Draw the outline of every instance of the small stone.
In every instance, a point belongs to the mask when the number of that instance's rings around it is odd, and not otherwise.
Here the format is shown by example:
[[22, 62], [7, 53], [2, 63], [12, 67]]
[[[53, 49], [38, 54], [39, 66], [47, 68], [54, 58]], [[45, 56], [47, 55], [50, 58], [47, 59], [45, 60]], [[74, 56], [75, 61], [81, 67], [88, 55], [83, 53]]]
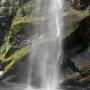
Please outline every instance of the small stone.
[[4, 73], [4, 71], [0, 71], [0, 75], [1, 77]]

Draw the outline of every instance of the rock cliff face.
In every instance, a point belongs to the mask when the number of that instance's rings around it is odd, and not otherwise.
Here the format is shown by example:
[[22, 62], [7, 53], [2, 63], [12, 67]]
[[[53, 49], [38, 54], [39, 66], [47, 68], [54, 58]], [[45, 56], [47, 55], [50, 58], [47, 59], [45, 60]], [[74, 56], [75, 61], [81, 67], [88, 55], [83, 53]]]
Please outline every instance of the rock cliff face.
[[82, 9], [86, 7], [90, 4], [90, 0], [70, 0], [71, 4], [71, 6], [75, 8], [76, 9]]
[[16, 63], [29, 53], [29, 49], [31, 45], [30, 38], [33, 25], [32, 18], [31, 20], [32, 7], [31, 7], [32, 5], [30, 0], [0, 0], [0, 70], [3, 70], [5, 74], [13, 68]]
[[[90, 10], [89, 3], [90, 1], [88, 0], [69, 0], [71, 1], [67, 0], [70, 2], [70, 5], [68, 9], [66, 9], [65, 14], [66, 12], [65, 16], [66, 20], [65, 18], [65, 24], [64, 41], [64, 48], [63, 46], [64, 50], [64, 55], [62, 67], [62, 71], [64, 76], [64, 81], [62, 85], [62, 87], [66, 90], [80, 90], [84, 89], [86, 90], [90, 89], [89, 87], [90, 85]], [[71, 23], [66, 23], [66, 22], [70, 22]], [[72, 17], [77, 17], [75, 18]]]
[[[85, 87], [85, 90], [89, 90], [90, 82], [90, 0], [65, 0], [66, 2], [66, 7], [64, 13], [64, 35], [63, 40], [64, 56], [63, 60], [62, 67], [61, 67], [64, 78], [64, 83], [63, 81], [62, 87], [66, 89], [67, 90], [83, 90]], [[32, 15], [32, 5], [31, 0], [0, 0], [0, 70], [3, 70], [7, 75], [7, 72], [11, 71], [14, 66], [15, 65], [24, 57], [29, 53], [29, 49], [31, 46], [30, 38], [32, 34], [32, 29], [34, 25], [35, 19]], [[68, 5], [67, 3], [68, 1]]]

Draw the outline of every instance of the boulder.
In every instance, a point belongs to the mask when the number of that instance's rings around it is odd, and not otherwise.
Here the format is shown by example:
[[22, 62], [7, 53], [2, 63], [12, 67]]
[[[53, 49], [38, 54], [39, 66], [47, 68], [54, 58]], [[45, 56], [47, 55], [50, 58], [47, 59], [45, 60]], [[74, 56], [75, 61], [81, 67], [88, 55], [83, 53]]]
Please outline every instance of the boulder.
[[3, 65], [3, 68], [4, 74], [7, 74], [7, 72], [12, 70], [18, 61], [22, 60], [23, 57], [27, 55], [30, 51], [29, 48], [30, 50], [31, 44], [30, 39], [32, 27], [33, 25], [32, 26], [31, 15], [31, 2], [28, 2], [31, 0], [27, 0], [23, 2], [19, 2], [24, 0], [4, 0], [3, 3], [0, 1], [0, 22], [1, 20], [0, 25], [0, 62], [1, 60], [0, 64], [2, 68]]
[[[63, 46], [64, 50], [64, 54], [63, 58], [62, 69], [65, 81], [64, 79], [64, 81], [63, 85], [67, 87], [70, 86], [72, 88], [73, 85], [75, 85], [75, 87], [82, 85], [81, 87], [82, 89], [84, 84], [84, 86], [88, 85], [86, 84], [90, 82], [90, 48], [89, 50], [90, 44], [90, 16], [85, 17], [87, 18], [82, 19], [78, 25], [78, 27], [69, 35], [64, 39], [64, 48]], [[67, 90], [69, 89], [64, 89]], [[79, 90], [78, 88], [77, 90]], [[77, 83], [79, 84], [76, 84]]]
[[65, 52], [69, 50], [77, 48], [76, 49], [79, 47], [81, 50], [84, 50], [89, 47], [90, 43], [90, 16], [87, 16], [87, 17], [80, 21], [80, 23], [79, 23], [77, 28], [67, 37], [64, 39], [64, 48]]

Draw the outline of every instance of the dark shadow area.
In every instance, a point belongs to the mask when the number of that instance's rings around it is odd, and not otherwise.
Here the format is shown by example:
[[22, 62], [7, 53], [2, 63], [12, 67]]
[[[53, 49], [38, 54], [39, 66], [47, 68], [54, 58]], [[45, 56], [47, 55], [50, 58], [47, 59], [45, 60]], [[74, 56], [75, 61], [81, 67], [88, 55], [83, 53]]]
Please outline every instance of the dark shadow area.
[[65, 79], [62, 85], [62, 87], [66, 90], [80, 90], [85, 89], [83, 90], [88, 90], [90, 89], [89, 84], [90, 86], [90, 77], [89, 79], [90, 75], [90, 48], [89, 50], [90, 42], [90, 16], [87, 16], [87, 17], [80, 21], [79, 25], [78, 26], [74, 32], [72, 32], [69, 36], [64, 39], [64, 44], [63, 42], [64, 48], [64, 54], [63, 63], [61, 69], [62, 67], [62, 72], [64, 75], [64, 79]]

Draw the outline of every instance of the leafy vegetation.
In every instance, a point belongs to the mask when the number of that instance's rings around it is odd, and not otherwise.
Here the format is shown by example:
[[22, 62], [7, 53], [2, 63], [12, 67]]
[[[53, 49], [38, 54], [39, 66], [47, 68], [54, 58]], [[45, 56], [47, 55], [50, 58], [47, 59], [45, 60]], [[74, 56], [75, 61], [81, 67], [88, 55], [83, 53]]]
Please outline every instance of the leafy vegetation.
[[[2, 43], [0, 47], [0, 65], [3, 65], [4, 67], [4, 73], [5, 73], [11, 70], [17, 62], [18, 62], [26, 55], [30, 52], [31, 42], [28, 41], [29, 38], [30, 40], [29, 36], [30, 38], [29, 34], [28, 37], [26, 34], [30, 33], [31, 29], [32, 28], [27, 29], [26, 27], [25, 29], [25, 26], [30, 25], [32, 26], [32, 16], [31, 18], [32, 8], [30, 0], [28, 3], [28, 0], [20, 2], [22, 0], [17, 0], [12, 3], [12, 1], [10, 0], [11, 1], [6, 0], [8, 1], [6, 2], [7, 1], [3, 2], [0, 1], [0, 14], [2, 17], [0, 18], [5, 17], [7, 17], [7, 19], [9, 15], [10, 19], [10, 23], [8, 20], [8, 23], [4, 21], [5, 22], [1, 22], [3, 31], [2, 32], [4, 31], [5, 33], [4, 37], [2, 41]], [[6, 26], [9, 22], [8, 30], [5, 29], [7, 28], [3, 28], [3, 27], [7, 27]]]

